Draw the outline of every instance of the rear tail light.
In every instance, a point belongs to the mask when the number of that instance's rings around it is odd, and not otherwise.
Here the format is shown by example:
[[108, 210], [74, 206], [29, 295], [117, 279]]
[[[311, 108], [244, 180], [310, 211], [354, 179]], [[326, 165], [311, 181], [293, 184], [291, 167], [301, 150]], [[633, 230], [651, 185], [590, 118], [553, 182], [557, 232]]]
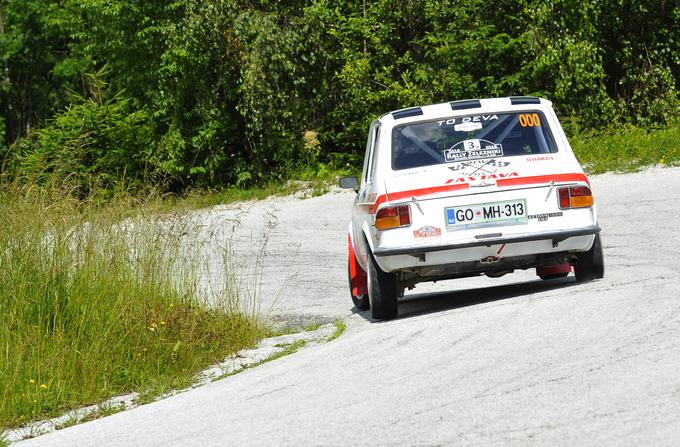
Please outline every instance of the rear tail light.
[[564, 187], [558, 188], [558, 196], [559, 208], [563, 209], [589, 207], [595, 203], [590, 188], [585, 186], [576, 186], [574, 187]]
[[411, 223], [410, 209], [409, 205], [398, 205], [396, 206], [390, 206], [379, 209], [376, 214], [375, 223], [375, 227], [380, 230], [409, 226]]

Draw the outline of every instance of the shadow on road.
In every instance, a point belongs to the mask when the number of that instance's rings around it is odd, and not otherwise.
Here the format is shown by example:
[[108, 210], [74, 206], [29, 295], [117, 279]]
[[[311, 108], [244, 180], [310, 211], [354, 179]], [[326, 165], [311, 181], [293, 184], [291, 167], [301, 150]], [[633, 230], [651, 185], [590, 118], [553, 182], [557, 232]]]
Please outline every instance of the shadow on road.
[[[407, 318], [454, 309], [466, 307], [484, 303], [509, 299], [535, 293], [572, 287], [576, 284], [574, 276], [568, 278], [544, 281], [540, 280], [530, 281], [480, 288], [429, 293], [419, 293], [408, 295], [399, 301], [399, 314], [397, 319]], [[377, 320], [371, 320], [369, 311], [358, 311], [355, 307], [354, 311], [369, 321], [380, 322]]]

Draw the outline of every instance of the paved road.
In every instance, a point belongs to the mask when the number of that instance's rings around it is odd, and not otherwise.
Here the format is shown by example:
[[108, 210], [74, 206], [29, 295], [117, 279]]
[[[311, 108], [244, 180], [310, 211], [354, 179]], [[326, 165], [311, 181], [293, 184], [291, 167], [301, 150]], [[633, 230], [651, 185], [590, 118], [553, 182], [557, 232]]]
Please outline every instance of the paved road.
[[[577, 285], [572, 278], [542, 283], [529, 271], [496, 280], [484, 279], [451, 281], [407, 295], [396, 320], [372, 324], [365, 313], [352, 314], [345, 288], [345, 227], [352, 195], [338, 193], [303, 201], [287, 198], [242, 206], [241, 226], [234, 231], [235, 249], [240, 253], [249, 247], [247, 233], [258, 234], [264, 211], [276, 206], [278, 222], [267, 244], [276, 261], [264, 266], [263, 301], [274, 315], [283, 314], [292, 319], [344, 317], [350, 327], [339, 339], [182, 394], [123, 413], [57, 432], [20, 444], [45, 446], [196, 445], [465, 445], [483, 444], [522, 445], [680, 445], [680, 271], [677, 254], [680, 248], [680, 169], [663, 169], [628, 175], [605, 175], [592, 178], [600, 209], [607, 272], [603, 280]], [[221, 208], [206, 214], [211, 219], [228, 221], [236, 210]], [[282, 298], [274, 299], [285, 277], [295, 273], [294, 286], [285, 288]]]

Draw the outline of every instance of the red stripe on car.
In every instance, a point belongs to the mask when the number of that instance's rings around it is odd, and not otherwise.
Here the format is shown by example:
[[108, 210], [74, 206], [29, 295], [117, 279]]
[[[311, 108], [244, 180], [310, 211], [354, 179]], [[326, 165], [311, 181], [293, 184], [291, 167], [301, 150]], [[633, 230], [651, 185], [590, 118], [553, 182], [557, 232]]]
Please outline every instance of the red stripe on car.
[[[469, 189], [469, 183], [462, 183], [458, 184], [449, 184], [441, 186], [425, 188], [396, 192], [380, 195], [374, 203], [365, 203], [360, 205], [368, 206], [370, 215], [375, 213], [379, 205], [387, 201], [388, 197], [390, 201], [397, 201], [402, 199], [429, 195], [443, 192], [447, 192], [465, 189]], [[569, 174], [556, 174], [536, 176], [503, 178], [495, 180], [498, 187], [515, 186], [540, 183], [580, 181], [591, 184], [585, 175], [580, 173], [571, 173]]]
[[447, 185], [417, 189], [398, 192], [391, 192], [387, 194], [380, 195], [373, 204], [364, 204], [369, 206], [369, 213], [374, 214], [380, 204], [386, 202], [388, 197], [390, 201], [397, 201], [405, 198], [409, 198], [429, 195], [439, 193], [465, 189], [469, 189], [469, 185], [466, 183], [462, 184]]
[[572, 173], [570, 174], [556, 174], [536, 176], [511, 178], [498, 179], [496, 182], [497, 186], [501, 187], [508, 186], [514, 186], [541, 183], [548, 183], [552, 181], [557, 182], [582, 181], [590, 185], [590, 183], [584, 174], [576, 173]]

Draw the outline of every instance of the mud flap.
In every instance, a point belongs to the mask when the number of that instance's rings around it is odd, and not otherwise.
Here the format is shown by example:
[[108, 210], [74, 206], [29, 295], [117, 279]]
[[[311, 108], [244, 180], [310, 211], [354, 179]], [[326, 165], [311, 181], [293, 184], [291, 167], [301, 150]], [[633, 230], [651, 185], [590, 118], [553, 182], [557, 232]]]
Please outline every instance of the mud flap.
[[549, 277], [554, 275], [558, 275], [567, 274], [571, 272], [572, 267], [570, 263], [564, 263], [564, 264], [546, 267], [537, 267], [536, 272], [537, 276], [542, 277]]
[[349, 268], [351, 291], [352, 296], [357, 297], [368, 293], [367, 280], [367, 274], [361, 267], [357, 261], [353, 248], [350, 236], [348, 234], [348, 250]]

